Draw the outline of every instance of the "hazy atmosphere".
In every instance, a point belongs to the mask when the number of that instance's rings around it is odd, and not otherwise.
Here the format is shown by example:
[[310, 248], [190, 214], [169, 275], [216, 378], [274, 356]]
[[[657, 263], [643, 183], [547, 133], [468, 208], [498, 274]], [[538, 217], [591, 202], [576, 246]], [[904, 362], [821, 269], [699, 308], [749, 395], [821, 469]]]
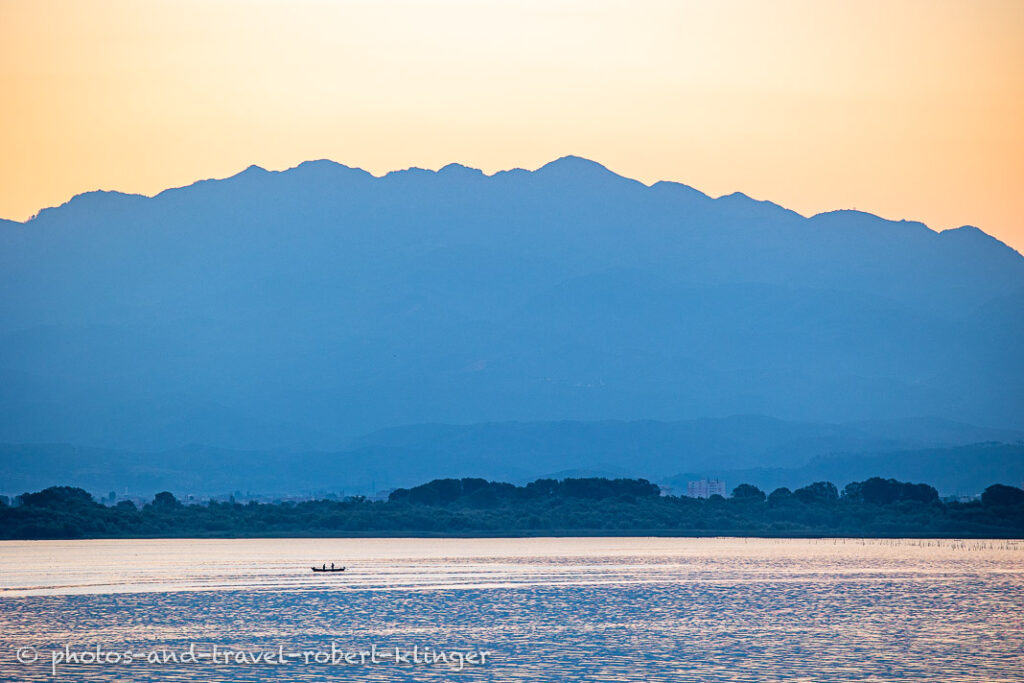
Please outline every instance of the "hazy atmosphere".
[[1020, 0], [457, 1], [453, 0], [0, 0], [0, 680], [199, 683], [369, 681], [691, 683], [894, 682], [1020, 683], [1024, 661], [1024, 3]]
[[927, 475], [943, 495], [979, 495], [987, 483], [1024, 481], [1024, 259], [1021, 255], [1024, 71], [1022, 4], [1013, 2], [650, 2], [642, 3], [308, 2], [0, 2], [0, 73], [9, 104], [0, 114], [0, 217], [0, 266], [0, 493], [60, 482], [137, 492], [379, 493], [445, 476], [479, 476], [520, 483], [548, 475], [642, 476], [677, 490], [693, 477], [740, 477], [763, 486], [800, 486], [817, 479]]
[[[39, 469], [144, 489], [171, 485], [199, 492], [229, 485], [215, 471], [239, 478], [235, 487], [280, 494], [317, 486], [347, 491], [415, 484], [432, 476], [484, 476], [516, 481], [568, 471], [648, 477], [661, 482], [681, 473], [804, 465], [816, 456], [1020, 442], [1024, 427], [1024, 256], [973, 227], [935, 233], [920, 223], [886, 221], [868, 213], [839, 210], [807, 219], [782, 207], [737, 194], [714, 199], [680, 183], [639, 184], [589, 160], [568, 156], [536, 170], [486, 175], [464, 166], [396, 172], [382, 178], [328, 161], [309, 162], [282, 173], [254, 167], [225, 180], [204, 181], [151, 198], [95, 192], [0, 231], [0, 379], [0, 441], [23, 446], [5, 450], [7, 488], [39, 481]], [[278, 471], [274, 453], [335, 452], [328, 465]], [[967, 475], [993, 472], [980, 456], [945, 492], [977, 494], [984, 483]], [[1024, 479], [1024, 447], [998, 455], [1007, 481]], [[65, 451], [48, 443], [106, 450], [102, 456], [78, 455], [82, 467], [57, 464]], [[160, 476], [136, 477], [125, 455], [159, 467]], [[460, 436], [431, 425], [480, 425]], [[253, 468], [224, 467], [242, 456]], [[794, 472], [788, 485], [810, 483]], [[608, 429], [601, 421], [633, 422]], [[714, 422], [741, 415], [764, 418]]]

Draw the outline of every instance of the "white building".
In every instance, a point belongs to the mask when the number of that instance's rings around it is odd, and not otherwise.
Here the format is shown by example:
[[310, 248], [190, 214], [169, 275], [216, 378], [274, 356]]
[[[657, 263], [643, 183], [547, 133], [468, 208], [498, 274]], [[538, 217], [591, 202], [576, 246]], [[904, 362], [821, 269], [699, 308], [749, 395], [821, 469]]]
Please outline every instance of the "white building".
[[687, 497], [707, 499], [713, 495], [718, 495], [725, 497], [726, 493], [725, 488], [725, 483], [717, 479], [703, 479], [695, 481], [689, 481], [687, 485]]

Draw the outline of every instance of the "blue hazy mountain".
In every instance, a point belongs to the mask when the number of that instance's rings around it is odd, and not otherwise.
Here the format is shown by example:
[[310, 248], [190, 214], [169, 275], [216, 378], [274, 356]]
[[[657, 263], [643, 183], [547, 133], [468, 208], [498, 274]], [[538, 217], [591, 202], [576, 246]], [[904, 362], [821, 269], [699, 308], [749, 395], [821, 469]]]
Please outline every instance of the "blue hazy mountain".
[[790, 420], [842, 422], [926, 416], [1020, 430], [1024, 422], [1024, 257], [971, 226], [937, 233], [919, 223], [889, 220], [850, 210], [807, 217], [739, 193], [713, 199], [686, 185], [662, 182], [647, 187], [584, 159], [568, 156], [532, 172], [516, 170], [489, 175], [454, 164], [437, 171], [411, 169], [378, 177], [328, 161], [308, 162], [282, 173], [252, 167], [228, 179], [203, 181], [149, 198], [112, 192], [89, 192], [23, 223], [0, 223], [0, 442], [63, 442], [105, 448], [159, 450], [195, 443], [234, 449], [337, 449], [356, 435], [405, 424], [573, 420], [673, 420], [761, 413]]
[[471, 476], [523, 483], [542, 477], [597, 476], [646, 478], [684, 491], [687, 480], [707, 476], [723, 477], [730, 487], [745, 481], [762, 486], [799, 486], [824, 479], [843, 484], [875, 475], [931, 482], [945, 493], [978, 493], [991, 483], [1020, 483], [1024, 478], [1024, 432], [991, 429], [937, 419], [870, 421], [841, 424], [784, 421], [760, 416], [735, 416], [726, 418], [681, 421], [498, 423], [463, 425], [425, 424], [386, 429], [358, 437], [337, 452], [245, 451], [194, 445], [153, 453], [52, 444], [0, 444], [0, 492], [14, 494], [58, 484], [81, 486], [103, 495], [112, 490], [147, 495], [167, 489], [183, 494], [222, 494], [237, 491], [274, 495], [325, 492], [363, 493], [417, 485], [435, 478]]

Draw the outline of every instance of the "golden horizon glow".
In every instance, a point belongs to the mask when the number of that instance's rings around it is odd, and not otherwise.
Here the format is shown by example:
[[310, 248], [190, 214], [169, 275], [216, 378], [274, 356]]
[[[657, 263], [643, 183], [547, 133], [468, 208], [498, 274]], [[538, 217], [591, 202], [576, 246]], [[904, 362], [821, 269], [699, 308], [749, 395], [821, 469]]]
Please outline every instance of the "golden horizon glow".
[[588, 157], [629, 178], [681, 181], [715, 197], [737, 191], [808, 214], [853, 207], [889, 218], [919, 220], [938, 230], [972, 224], [1024, 252], [1024, 3], [1016, 0], [777, 1], [665, 2], [469, 1], [180, 0], [175, 2], [28, 0], [0, 0], [0, 217], [21, 220], [84, 191], [106, 189], [150, 195], [203, 178], [229, 176], [252, 164], [279, 171], [310, 159], [327, 158], [377, 174], [412, 166], [438, 168], [453, 161], [492, 172], [514, 167], [535, 168], [568, 153]]

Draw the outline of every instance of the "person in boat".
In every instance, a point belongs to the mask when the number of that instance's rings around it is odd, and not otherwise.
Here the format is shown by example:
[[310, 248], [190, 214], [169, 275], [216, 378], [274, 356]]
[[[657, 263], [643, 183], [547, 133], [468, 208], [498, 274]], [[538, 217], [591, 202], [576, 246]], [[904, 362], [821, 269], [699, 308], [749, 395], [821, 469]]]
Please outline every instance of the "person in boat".
[[326, 564], [324, 564], [322, 568], [324, 570], [326, 570]]
[[332, 563], [331, 566], [331, 570], [333, 571], [335, 567], [334, 563]]

